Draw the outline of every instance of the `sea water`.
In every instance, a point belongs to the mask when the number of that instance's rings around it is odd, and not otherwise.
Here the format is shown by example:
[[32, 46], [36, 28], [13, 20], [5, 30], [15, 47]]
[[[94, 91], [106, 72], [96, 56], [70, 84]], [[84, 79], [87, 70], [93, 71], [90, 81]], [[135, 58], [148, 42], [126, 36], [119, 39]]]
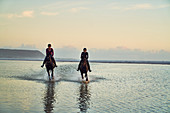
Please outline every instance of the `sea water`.
[[81, 77], [80, 73], [76, 71], [78, 63], [62, 62], [58, 62], [58, 67], [54, 71], [55, 80], [49, 81], [47, 73], [45, 68], [40, 67], [43, 62], [37, 61], [6, 61], [0, 60], [0, 113], [40, 113], [44, 112], [49, 113], [51, 112], [56, 113], [70, 113], [87, 112], [91, 113], [100, 112], [102, 113], [113, 112], [129, 113], [130, 112], [134, 113], [139, 112], [152, 112], [165, 113], [170, 112], [170, 69], [170, 65], [136, 64], [128, 64], [90, 63], [92, 72], [88, 74], [90, 82], [87, 84], [82, 83]]

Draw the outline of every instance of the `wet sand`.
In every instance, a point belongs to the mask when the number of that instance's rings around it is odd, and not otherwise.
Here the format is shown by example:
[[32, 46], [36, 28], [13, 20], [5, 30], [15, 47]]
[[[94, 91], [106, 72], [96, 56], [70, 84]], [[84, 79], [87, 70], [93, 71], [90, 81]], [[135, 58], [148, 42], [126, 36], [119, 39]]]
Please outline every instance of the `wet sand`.
[[59, 67], [55, 71], [55, 82], [49, 82], [47, 74], [45, 68], [40, 68], [42, 61], [6, 61], [0, 60], [0, 113], [15, 113], [13, 112], [21, 113], [25, 112], [38, 113], [47, 112], [45, 113], [54, 112], [54, 113], [58, 112], [62, 113], [67, 112], [102, 112], [122, 112], [126, 113], [131, 112], [169, 112], [170, 102], [169, 104], [170, 83], [169, 85], [170, 74], [169, 65], [128, 64], [118, 64], [96, 63], [91, 63], [92, 73], [89, 73], [90, 83], [86, 84], [82, 83], [80, 73], [76, 71], [78, 63], [62, 62], [58, 63]]

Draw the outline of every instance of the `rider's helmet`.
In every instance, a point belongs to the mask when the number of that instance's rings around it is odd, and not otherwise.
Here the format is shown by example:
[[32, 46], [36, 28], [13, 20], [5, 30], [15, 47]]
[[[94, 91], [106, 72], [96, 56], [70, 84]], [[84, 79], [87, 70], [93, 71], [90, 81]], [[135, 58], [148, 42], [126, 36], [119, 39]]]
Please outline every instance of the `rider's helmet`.
[[87, 51], [87, 49], [85, 48], [82, 50]]
[[51, 47], [51, 44], [48, 44], [48, 47]]

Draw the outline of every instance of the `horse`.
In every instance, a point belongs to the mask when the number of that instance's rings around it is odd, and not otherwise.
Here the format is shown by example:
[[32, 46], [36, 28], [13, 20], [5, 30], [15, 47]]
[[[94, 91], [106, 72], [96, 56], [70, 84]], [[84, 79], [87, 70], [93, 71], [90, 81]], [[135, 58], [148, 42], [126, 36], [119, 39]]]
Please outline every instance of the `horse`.
[[84, 79], [83, 73], [84, 75], [85, 73], [86, 81], [87, 82], [88, 82], [88, 78], [87, 74], [88, 70], [87, 59], [85, 59], [81, 62], [80, 67], [80, 71], [82, 79]]
[[48, 56], [45, 64], [46, 68], [49, 78], [49, 80], [51, 80], [50, 75], [50, 69], [51, 71], [51, 76], [53, 80], [54, 78], [54, 74], [53, 76], [54, 72], [55, 64], [53, 62], [50, 56], [49, 57]]

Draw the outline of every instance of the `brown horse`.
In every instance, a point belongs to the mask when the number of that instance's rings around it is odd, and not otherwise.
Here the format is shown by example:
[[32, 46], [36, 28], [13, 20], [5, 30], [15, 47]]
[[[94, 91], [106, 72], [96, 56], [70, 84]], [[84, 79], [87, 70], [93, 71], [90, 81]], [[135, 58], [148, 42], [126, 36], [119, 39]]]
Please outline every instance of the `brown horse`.
[[53, 76], [54, 72], [55, 64], [53, 62], [51, 58], [52, 57], [47, 57], [46, 63], [45, 64], [46, 68], [49, 78], [49, 80], [51, 80], [50, 75], [50, 69], [51, 71], [51, 76], [53, 80], [54, 78], [54, 74]]
[[81, 62], [80, 66], [80, 70], [82, 79], [84, 79], [83, 73], [84, 75], [85, 73], [86, 81], [88, 81], [88, 77], [87, 74], [88, 70], [87, 59], [85, 59]]

